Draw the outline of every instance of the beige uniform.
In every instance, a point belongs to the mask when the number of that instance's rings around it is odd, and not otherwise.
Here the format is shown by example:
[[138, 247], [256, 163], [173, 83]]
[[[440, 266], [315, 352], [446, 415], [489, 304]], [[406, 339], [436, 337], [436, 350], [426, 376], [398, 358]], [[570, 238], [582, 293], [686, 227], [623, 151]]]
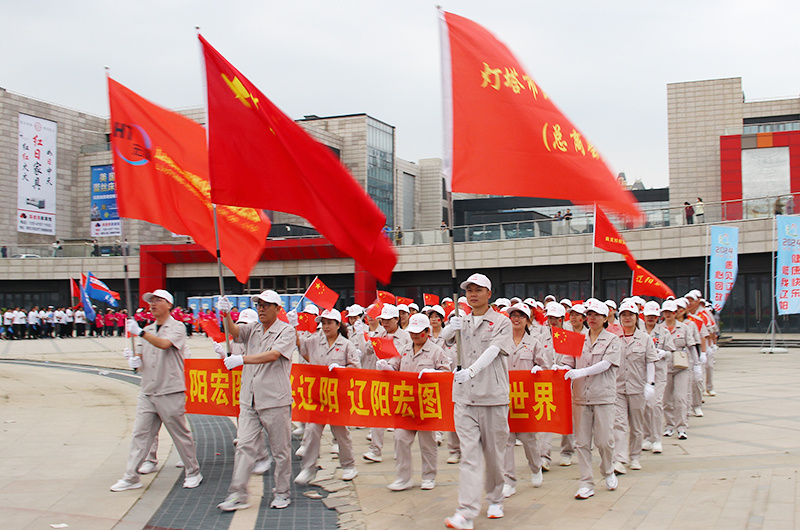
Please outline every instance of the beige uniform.
[[[418, 437], [422, 463], [422, 480], [435, 480], [437, 472], [437, 445], [434, 431], [421, 431], [401, 429], [397, 428], [395, 434], [396, 470], [398, 479], [406, 482], [410, 480], [413, 472], [411, 457], [411, 449], [415, 436]], [[419, 372], [425, 369], [432, 369], [445, 372], [450, 372], [450, 360], [442, 348], [429, 339], [416, 353], [413, 343], [406, 346], [401, 352], [401, 357], [395, 357], [387, 362], [396, 370], [404, 372]]]
[[[668, 359], [665, 357], [655, 362], [655, 384], [654, 388], [655, 392], [652, 403], [645, 403], [644, 425], [643, 434], [645, 441], [661, 443], [663, 430], [664, 402], [664, 394], [666, 386], [668, 366]], [[656, 324], [649, 336], [656, 350], [663, 349], [661, 342], [663, 330], [659, 324]]]
[[165, 349], [157, 348], [147, 341], [143, 340], [138, 341], [137, 352], [141, 353], [142, 365], [140, 369], [142, 376], [140, 392], [138, 396], [136, 416], [124, 481], [139, 482], [138, 469], [147, 456], [148, 452], [157, 436], [162, 422], [167, 429], [184, 463], [186, 478], [197, 476], [200, 472], [194, 443], [185, 418], [185, 386], [183, 350], [186, 342], [186, 327], [169, 315], [163, 325], [150, 324], [143, 329], [148, 333], [169, 340], [172, 345]]
[[[450, 370], [454, 372], [457, 368], [457, 349], [455, 344], [448, 346], [445, 341], [442, 335], [445, 328], [443, 327], [440, 331], [439, 336], [435, 338], [432, 334], [428, 337], [435, 344], [443, 349], [450, 361]], [[449, 455], [457, 455], [460, 459], [460, 443], [457, 435], [455, 431], [447, 432], [448, 440], [447, 445]]]
[[464, 318], [461, 332], [462, 366], [467, 369], [490, 346], [500, 347], [500, 352], [490, 365], [465, 383], [454, 383], [453, 392], [455, 425], [461, 447], [458, 513], [471, 521], [480, 513], [482, 482], [485, 486], [487, 502], [494, 504], [503, 504], [503, 462], [505, 446], [509, 435], [508, 419], [509, 381], [506, 356], [514, 348], [510, 319], [490, 308], [483, 316], [468, 315]]
[[617, 370], [620, 363], [620, 339], [608, 331], [602, 330], [593, 345], [587, 332], [582, 355], [575, 360], [576, 368], [586, 368], [606, 359], [611, 365], [608, 369], [599, 374], [573, 380], [573, 401], [578, 409], [578, 430], [575, 437], [575, 448], [578, 455], [580, 474], [579, 488], [585, 487], [593, 488], [594, 484], [592, 465], [592, 440], [601, 458], [600, 468], [602, 476], [606, 477], [613, 473], [613, 461], [614, 441], [613, 428], [616, 397], [616, 382]]
[[258, 322], [238, 325], [239, 333], [234, 342], [244, 344], [248, 356], [277, 349], [281, 356], [271, 363], [243, 364], [240, 393], [240, 411], [233, 474], [228, 493], [238, 495], [243, 500], [247, 500], [247, 484], [258, 456], [262, 427], [267, 430], [270, 447], [275, 460], [274, 478], [276, 495], [286, 496], [290, 495], [291, 471], [291, 406], [293, 402], [290, 379], [293, 352], [296, 342], [296, 330], [288, 324], [276, 319], [266, 331], [262, 323]]
[[[396, 331], [391, 334], [387, 332], [383, 337], [392, 337], [394, 345], [398, 352], [402, 352], [411, 342], [410, 334], [398, 325]], [[376, 456], [381, 456], [384, 441], [385, 429], [381, 428], [371, 428], [371, 441], [368, 449]], [[372, 350], [372, 346], [369, 342], [368, 350]], [[378, 329], [385, 329], [382, 326]], [[372, 354], [375, 358], [374, 350]]]
[[[698, 356], [692, 367], [693, 371], [690, 384], [690, 396], [692, 407], [700, 407], [702, 404], [702, 398], [704, 387], [704, 369]], [[700, 319], [697, 323], [687, 316], [685, 323], [692, 328], [695, 335], [695, 339], [698, 343], [698, 351], [703, 351], [701, 345], [705, 344], [706, 340], [710, 333], [706, 325]], [[699, 369], [699, 375], [693, 372]], [[699, 320], [701, 317], [692, 315]]]
[[638, 460], [641, 452], [643, 437], [645, 403], [644, 390], [646, 383], [646, 363], [654, 363], [657, 359], [657, 354], [652, 340], [644, 330], [636, 329], [632, 336], [620, 338], [621, 350], [620, 363], [617, 375], [617, 390], [614, 427], [615, 443], [614, 462], [627, 463], [633, 460]]
[[[375, 370], [378, 359], [370, 342], [365, 339], [362, 332], [361, 337], [355, 336], [351, 339], [352, 341], [362, 353], [361, 362], [361, 368], [366, 369]], [[374, 331], [370, 330], [366, 330], [369, 338], [380, 337], [386, 337], [386, 330], [380, 325]]]
[[[542, 326], [543, 331], [539, 336], [539, 340], [547, 355], [552, 356], [554, 360], [553, 364], [570, 366], [574, 368], [574, 357], [556, 353], [554, 349], [552, 331], [549, 326]], [[551, 460], [552, 438], [552, 433], [540, 433], [538, 437], [539, 453], [542, 459], [549, 464]], [[565, 435], [561, 435], [561, 449], [560, 453], [562, 458], [571, 457], [574, 453], [574, 434], [569, 434]], [[573, 402], [573, 433], [577, 432], [578, 411]], [[580, 332], [585, 334], [587, 330], [585, 328]]]
[[[674, 329], [669, 331], [665, 323], [660, 324], [660, 348], [669, 352], [666, 357], [667, 361], [667, 378], [664, 395], [664, 408], [666, 428], [672, 430], [685, 431], [688, 426], [687, 410], [689, 397], [689, 384], [692, 373], [692, 369], [676, 369], [673, 364], [673, 357], [672, 352], [679, 350], [687, 349], [697, 343], [693, 333], [687, 324], [676, 321]], [[690, 355], [690, 367], [692, 364], [692, 355]]]
[[[524, 333], [519, 343], [514, 346], [508, 357], [508, 367], [509, 371], [517, 370], [529, 372], [535, 366], [539, 366], [546, 370], [552, 368], [554, 361], [552, 351], [546, 351], [540, 342], [529, 333]], [[517, 439], [521, 440], [528, 465], [533, 474], [537, 474], [541, 469], [541, 456], [538, 446], [537, 433], [531, 432], [518, 433], [510, 432], [506, 446], [504, 458], [504, 483], [514, 487], [517, 481], [514, 454], [514, 449]]]

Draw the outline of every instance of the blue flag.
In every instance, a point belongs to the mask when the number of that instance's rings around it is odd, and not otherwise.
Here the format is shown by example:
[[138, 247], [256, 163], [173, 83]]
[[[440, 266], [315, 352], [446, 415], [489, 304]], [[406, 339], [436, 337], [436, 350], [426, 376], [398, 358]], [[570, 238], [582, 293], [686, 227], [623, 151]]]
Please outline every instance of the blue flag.
[[90, 298], [104, 302], [114, 307], [119, 305], [118, 301], [120, 297], [119, 293], [111, 290], [104, 283], [98, 279], [89, 271], [87, 271], [85, 289], [87, 294]]
[[82, 302], [87, 321], [94, 321], [96, 318], [96, 314], [92, 306], [91, 301], [84, 286], [84, 282], [81, 282], [79, 287], [80, 293], [81, 302]]

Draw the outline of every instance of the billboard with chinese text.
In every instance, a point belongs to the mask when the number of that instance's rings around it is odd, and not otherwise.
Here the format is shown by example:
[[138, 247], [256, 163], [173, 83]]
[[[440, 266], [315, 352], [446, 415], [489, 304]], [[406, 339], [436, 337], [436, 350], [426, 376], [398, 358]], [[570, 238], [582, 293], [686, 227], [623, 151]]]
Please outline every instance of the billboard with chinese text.
[[736, 281], [738, 270], [738, 241], [739, 231], [738, 227], [722, 226], [710, 226], [710, 254], [709, 277], [709, 299], [717, 312], [721, 311]]
[[91, 192], [90, 211], [91, 237], [121, 236], [121, 222], [118, 214], [115, 175], [113, 165], [91, 166]]
[[17, 231], [48, 235], [56, 235], [56, 182], [57, 126], [56, 122], [20, 113], [18, 132], [18, 192]]

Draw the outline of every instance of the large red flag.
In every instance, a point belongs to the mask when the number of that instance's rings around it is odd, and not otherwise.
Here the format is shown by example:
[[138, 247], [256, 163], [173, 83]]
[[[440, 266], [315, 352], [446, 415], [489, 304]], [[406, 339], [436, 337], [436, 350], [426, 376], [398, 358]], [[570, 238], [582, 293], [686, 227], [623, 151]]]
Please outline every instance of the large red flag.
[[397, 258], [388, 238], [382, 233], [387, 219], [364, 190], [326, 146], [319, 143], [281, 111], [246, 78], [200, 36], [205, 56], [209, 125], [209, 155], [212, 183], [212, 199], [219, 204], [231, 204], [286, 212], [304, 217], [337, 248], [352, 257], [383, 283], [389, 283]]
[[304, 294], [304, 297], [310, 299], [317, 305], [325, 309], [333, 309], [339, 297], [338, 293], [329, 288], [317, 277], [316, 277]]
[[609, 209], [640, 219], [642, 215], [632, 194], [621, 187], [595, 148], [560, 111], [526, 71], [508, 48], [486, 29], [471, 20], [442, 11], [443, 75], [445, 110], [445, 131], [452, 136], [445, 139], [445, 153], [452, 152], [452, 191], [459, 192], [565, 199], [582, 204], [600, 203]]
[[[114, 159], [117, 199], [120, 216], [139, 219], [160, 225], [173, 232], [190, 236], [211, 254], [216, 255], [216, 245], [209, 179], [205, 129], [197, 123], [185, 117], [162, 108], [142, 98], [109, 77], [109, 94], [111, 113], [111, 140]], [[229, 206], [218, 206], [217, 211], [222, 262], [234, 273], [240, 282], [245, 283], [254, 265], [260, 258], [271, 224], [265, 214], [254, 209]]]
[[622, 254], [631, 269], [636, 266], [636, 262], [627, 246], [625, 239], [619, 233], [599, 206], [595, 206], [594, 246], [607, 251]]
[[665, 299], [670, 296], [674, 297], [674, 293], [664, 282], [641, 266], [637, 264], [633, 269], [633, 283], [631, 291], [631, 296], [635, 295], [648, 296], [653, 296]]

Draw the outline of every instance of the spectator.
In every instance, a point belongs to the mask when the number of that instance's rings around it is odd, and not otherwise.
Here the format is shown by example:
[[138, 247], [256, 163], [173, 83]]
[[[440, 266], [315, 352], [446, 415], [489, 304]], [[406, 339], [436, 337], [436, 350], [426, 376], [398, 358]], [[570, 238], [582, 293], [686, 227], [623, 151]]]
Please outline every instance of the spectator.
[[399, 247], [402, 243], [403, 237], [403, 233], [399, 224], [396, 228], [395, 235], [395, 244]]
[[698, 197], [696, 202], [694, 208], [695, 219], [697, 220], [698, 224], [704, 222], [704, 204], [702, 198]]
[[59, 254], [59, 250], [60, 252], [63, 248], [61, 243], [60, 240], [57, 240], [51, 245], [53, 250], [52, 255], [52, 257], [57, 257]]
[[694, 210], [694, 209], [689, 202], [685, 202], [684, 204], [685, 206], [684, 210], [685, 212], [686, 224], [693, 224]]
[[7, 246], [3, 245], [4, 246], [0, 247], [0, 254], [2, 257], [3, 258], [7, 258], [8, 256], [8, 250]]

